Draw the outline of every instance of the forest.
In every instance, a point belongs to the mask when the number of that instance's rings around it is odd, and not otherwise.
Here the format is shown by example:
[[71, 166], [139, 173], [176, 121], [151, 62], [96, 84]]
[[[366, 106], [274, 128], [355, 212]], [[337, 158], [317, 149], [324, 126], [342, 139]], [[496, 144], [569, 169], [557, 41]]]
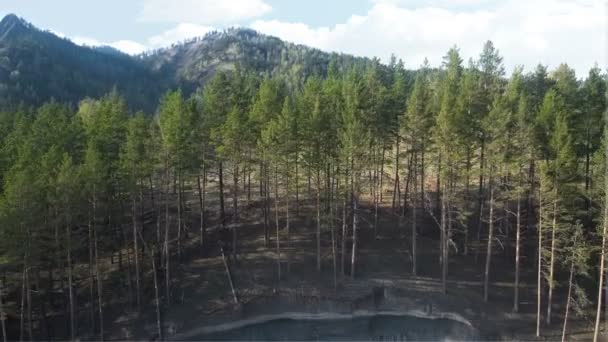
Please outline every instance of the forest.
[[[606, 331], [605, 265], [608, 216], [606, 114], [607, 74], [596, 66], [581, 78], [565, 63], [551, 70], [541, 64], [529, 72], [518, 66], [507, 76], [499, 50], [488, 40], [477, 58], [464, 62], [457, 47], [448, 50], [440, 67], [432, 69], [426, 61], [415, 71], [406, 70], [400, 60], [384, 65], [377, 60], [341, 63], [333, 56], [325, 73], [312, 73], [300, 84], [286, 84], [285, 79], [237, 65], [233, 70], [218, 70], [205, 85], [189, 95], [176, 88], [163, 95], [155, 112], [132, 112], [117, 88], [100, 98], [83, 98], [77, 106], [52, 100], [36, 108], [26, 106], [0, 111], [0, 306], [2, 336], [5, 340], [114, 339], [123, 315], [131, 322], [152, 325], [152, 335], [130, 335], [141, 339], [171, 339], [173, 327], [166, 322], [173, 311], [195, 300], [180, 288], [191, 278], [193, 260], [218, 259], [221, 271], [203, 308], [219, 297], [238, 304], [247, 295], [242, 278], [254, 250], [266, 256], [255, 260], [272, 271], [264, 280], [275, 288], [288, 287], [290, 277], [309, 277], [311, 285], [339, 290], [379, 265], [365, 266], [369, 245], [378, 244], [380, 257], [389, 242], [406, 251], [396, 261], [395, 277], [406, 279], [434, 278], [442, 297], [454, 292], [456, 280], [480, 280], [468, 288], [489, 304], [507, 296], [508, 312], [529, 314], [528, 327], [539, 338], [552, 329], [560, 332], [546, 339], [569, 338], [571, 319], [587, 317], [595, 341]], [[463, 265], [480, 265], [470, 279]], [[509, 283], [506, 289], [497, 285], [498, 277]], [[301, 243], [303, 231], [311, 239]], [[195, 281], [208, 284], [203, 275]]]

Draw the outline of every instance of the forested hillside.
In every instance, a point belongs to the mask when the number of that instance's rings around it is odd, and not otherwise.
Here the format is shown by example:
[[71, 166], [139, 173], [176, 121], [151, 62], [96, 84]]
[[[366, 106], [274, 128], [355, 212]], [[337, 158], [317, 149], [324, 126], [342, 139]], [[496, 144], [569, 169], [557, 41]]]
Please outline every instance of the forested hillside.
[[[326, 75], [331, 54], [307, 47], [284, 42], [277, 38], [263, 35], [248, 29], [230, 29], [220, 32], [215, 32], [169, 47], [133, 57], [108, 47], [89, 47], [76, 45], [67, 39], [58, 37], [51, 32], [41, 30], [11, 13], [0, 22], [0, 103], [4, 107], [21, 105], [39, 105], [52, 99], [75, 105], [84, 97], [100, 97], [116, 86], [131, 109], [153, 112], [162, 93], [169, 89], [180, 87], [188, 95], [204, 84], [219, 70], [230, 71], [239, 66], [261, 75], [265, 74], [283, 78], [286, 84], [293, 88], [303, 82], [308, 75]], [[357, 63], [372, 63], [369, 59], [343, 55], [336, 55], [339, 65], [344, 67]]]
[[0, 104], [5, 108], [21, 104], [30, 105], [39, 105], [52, 99], [62, 102], [76, 103], [86, 96], [99, 97], [108, 92], [115, 86], [127, 97], [134, 108], [150, 108], [150, 99], [157, 97], [162, 93], [158, 78], [137, 61], [128, 55], [112, 53], [102, 50], [79, 46], [66, 39], [60, 38], [50, 32], [41, 30], [14, 15], [7, 15], [0, 23]]
[[[170, 339], [176, 332], [175, 323], [225, 305], [235, 310], [264, 285], [276, 293], [305, 284], [322, 289], [331, 287], [336, 298], [357, 280], [374, 278], [388, 269], [393, 279], [425, 282], [438, 285], [434, 296], [458, 302], [463, 293], [492, 309], [498, 321], [520, 320], [521, 338], [569, 336], [571, 321], [593, 321], [597, 340], [605, 301], [602, 293], [608, 217], [606, 114], [607, 75], [597, 67], [579, 76], [565, 63], [552, 70], [540, 65], [528, 72], [519, 68], [505, 76], [502, 58], [490, 40], [484, 44], [479, 57], [465, 65], [457, 47], [448, 50], [439, 69], [431, 69], [426, 62], [414, 73], [405, 70], [401, 61], [383, 65], [376, 61], [326, 54], [243, 30], [221, 32], [139, 58], [150, 70], [174, 88], [154, 100], [159, 108], [135, 113], [127, 103], [132, 87], [119, 83], [106, 95], [71, 93], [31, 109], [4, 107], [0, 115], [0, 311], [8, 313], [2, 324], [3, 337], [10, 339]], [[100, 58], [99, 65], [139, 72], [140, 64], [129, 57], [102, 55], [62, 40], [52, 41], [90, 54], [72, 58]], [[33, 69], [16, 69], [5, 77], [15, 92], [22, 76], [55, 77], [67, 83], [60, 69], [42, 73], [43, 61]], [[27, 30], [27, 37], [51, 35], [29, 28], [16, 18], [4, 18], [2, 40], [14, 34], [7, 24]], [[11, 66], [34, 56], [3, 47]], [[39, 103], [46, 97], [31, 94], [23, 100]], [[77, 96], [83, 97], [77, 106], [66, 105]], [[52, 69], [63, 64], [49, 59]], [[58, 92], [71, 88], [60, 83]]]
[[[267, 74], [274, 78], [282, 78], [287, 86], [291, 88], [301, 85], [308, 76], [313, 75], [323, 76], [327, 74], [328, 67], [332, 54], [304, 46], [285, 42], [277, 38], [261, 34], [247, 28], [232, 28], [227, 30], [210, 32], [206, 36], [192, 39], [181, 44], [143, 54], [139, 58], [153, 70], [161, 72], [165, 78], [173, 81], [173, 86], [180, 86], [189, 93], [205, 83], [218, 71], [233, 71], [237, 66], [251, 71], [259, 75]], [[356, 63], [365, 64], [373, 63], [370, 59], [341, 54], [333, 54], [338, 67], [345, 68]]]

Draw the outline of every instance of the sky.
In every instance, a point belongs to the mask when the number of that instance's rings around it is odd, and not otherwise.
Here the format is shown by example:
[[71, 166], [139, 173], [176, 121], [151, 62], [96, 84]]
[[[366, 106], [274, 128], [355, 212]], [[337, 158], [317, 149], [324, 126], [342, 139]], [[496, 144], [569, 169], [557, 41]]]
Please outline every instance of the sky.
[[14, 13], [40, 28], [50, 30], [79, 44], [94, 45], [109, 45], [130, 54], [166, 46], [193, 37], [202, 36], [210, 30], [231, 27], [246, 27], [290, 41], [330, 51], [349, 53], [360, 56], [377, 57], [386, 63], [392, 54], [403, 60], [408, 68], [418, 68], [426, 56], [432, 66], [439, 66], [448, 49], [457, 45], [466, 64], [469, 58], [477, 59], [485, 41], [492, 40], [504, 58], [505, 67], [508, 72], [521, 65], [530, 72], [539, 62], [552, 69], [564, 62], [575, 69], [579, 77], [584, 77], [595, 62], [604, 70], [608, 65], [608, 0], [305, 0], [115, 0], [93, 1], [71, 0], [1, 0], [0, 15]]

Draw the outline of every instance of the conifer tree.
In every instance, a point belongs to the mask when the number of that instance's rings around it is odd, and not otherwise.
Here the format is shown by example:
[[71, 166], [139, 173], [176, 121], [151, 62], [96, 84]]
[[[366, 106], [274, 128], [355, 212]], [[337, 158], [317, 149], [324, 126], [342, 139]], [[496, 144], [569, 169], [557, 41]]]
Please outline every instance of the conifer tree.
[[350, 176], [350, 196], [352, 203], [351, 207], [353, 212], [352, 229], [351, 268], [350, 274], [351, 278], [355, 277], [357, 247], [358, 212], [360, 188], [360, 178], [363, 170], [368, 161], [369, 156], [365, 150], [365, 146], [370, 143], [372, 132], [365, 126], [364, 113], [361, 108], [362, 102], [362, 88], [363, 84], [356, 69], [351, 69], [348, 73], [343, 85], [344, 109], [341, 114], [342, 124], [338, 134], [341, 150], [340, 152], [341, 158], [348, 169], [348, 173]]
[[[203, 122], [205, 135], [208, 139], [209, 145], [214, 149], [221, 145], [221, 128], [225, 121], [229, 112], [233, 107], [231, 99], [231, 85], [228, 76], [225, 72], [217, 72], [214, 76], [203, 89], [203, 101], [202, 109], [204, 117]], [[226, 220], [224, 196], [224, 167], [222, 158], [214, 158], [216, 162], [218, 171], [219, 195], [220, 212], [219, 213], [221, 223], [224, 225]]]
[[256, 157], [259, 162], [260, 195], [264, 198], [262, 209], [264, 218], [264, 229], [265, 245], [268, 245], [270, 238], [270, 224], [271, 220], [270, 213], [270, 191], [269, 168], [271, 167], [267, 160], [268, 158], [265, 145], [262, 139], [262, 131], [267, 123], [280, 114], [282, 102], [281, 95], [279, 91], [279, 87], [275, 80], [265, 77], [261, 84], [258, 92], [253, 101], [249, 115], [249, 119], [251, 135], [255, 141], [256, 151]]
[[[416, 78], [411, 95], [408, 100], [406, 110], [401, 120], [401, 130], [406, 142], [409, 146], [413, 155], [411, 159], [413, 161], [411, 169], [414, 171], [411, 200], [412, 202], [412, 245], [411, 249], [412, 257], [412, 274], [417, 275], [417, 213], [419, 204], [418, 201], [418, 186], [422, 187], [424, 171], [422, 162], [429, 142], [428, 135], [433, 119], [430, 112], [430, 104], [431, 96], [427, 78], [428, 66], [426, 59], [422, 67]], [[420, 205], [424, 205], [424, 198], [423, 196]], [[420, 195], [424, 196], [421, 191]], [[420, 177], [420, 185], [418, 180]]]
[[447, 280], [449, 260], [449, 250], [452, 239], [452, 232], [455, 194], [454, 187], [457, 175], [457, 165], [459, 157], [459, 151], [458, 147], [461, 116], [458, 111], [457, 100], [460, 90], [460, 85], [462, 73], [462, 62], [457, 47], [452, 47], [444, 58], [445, 74], [442, 83], [442, 94], [440, 111], [437, 118], [436, 140], [438, 147], [438, 175], [440, 179], [441, 191], [438, 195], [441, 199], [440, 240], [442, 292], [447, 293]]

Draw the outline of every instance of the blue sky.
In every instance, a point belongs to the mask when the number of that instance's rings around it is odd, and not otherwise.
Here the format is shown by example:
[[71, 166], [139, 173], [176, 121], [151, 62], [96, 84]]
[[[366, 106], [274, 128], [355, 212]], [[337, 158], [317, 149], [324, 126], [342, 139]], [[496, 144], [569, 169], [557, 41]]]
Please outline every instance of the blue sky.
[[83, 1], [79, 0], [5, 0], [0, 3], [0, 14], [15, 13], [41, 28], [48, 29], [81, 44], [95, 45], [108, 44], [131, 54], [164, 46], [192, 37], [204, 35], [208, 30], [236, 26], [248, 27], [291, 41], [327, 50], [381, 58], [385, 62], [393, 53], [409, 67], [418, 67], [426, 56], [433, 65], [439, 65], [442, 57], [451, 46], [458, 45], [465, 60], [477, 57], [484, 42], [489, 39], [500, 49], [508, 71], [521, 64], [528, 70], [541, 63], [553, 68], [565, 61], [575, 68], [580, 78], [597, 62], [605, 70], [607, 54], [607, 5], [605, 0], [378, 0], [133, 0]]

